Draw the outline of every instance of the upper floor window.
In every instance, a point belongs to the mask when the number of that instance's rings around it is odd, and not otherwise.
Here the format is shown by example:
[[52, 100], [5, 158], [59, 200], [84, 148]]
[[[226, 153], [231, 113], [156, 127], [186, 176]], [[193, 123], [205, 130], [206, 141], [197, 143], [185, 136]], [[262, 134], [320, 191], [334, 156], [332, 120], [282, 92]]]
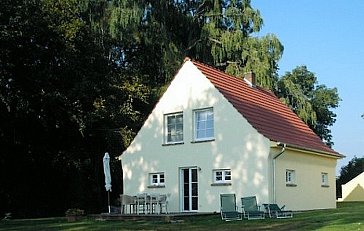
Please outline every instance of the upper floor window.
[[326, 173], [321, 173], [321, 185], [324, 186], [328, 186], [329, 185], [328, 182], [328, 174]]
[[294, 170], [288, 170], [287, 168], [286, 173], [286, 183], [287, 185], [291, 185], [291, 186], [296, 184], [295, 177], [296, 179], [295, 172]]
[[207, 109], [197, 110], [194, 111], [194, 137], [196, 141], [207, 140], [213, 139], [214, 137], [214, 115], [212, 107]]
[[173, 113], [175, 114], [171, 114], [165, 115], [165, 124], [166, 122], [165, 129], [165, 134], [166, 138], [165, 139], [166, 143], [178, 143], [183, 142], [183, 113]]

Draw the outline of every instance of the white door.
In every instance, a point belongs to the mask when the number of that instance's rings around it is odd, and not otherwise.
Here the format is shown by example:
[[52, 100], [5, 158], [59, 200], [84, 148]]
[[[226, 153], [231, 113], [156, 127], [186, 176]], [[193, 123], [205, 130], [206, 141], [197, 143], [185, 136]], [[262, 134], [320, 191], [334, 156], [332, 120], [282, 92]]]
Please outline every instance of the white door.
[[180, 184], [181, 205], [182, 209], [180, 209], [184, 212], [197, 211], [198, 209], [198, 171], [196, 167], [192, 167], [194, 168], [181, 168], [180, 173]]

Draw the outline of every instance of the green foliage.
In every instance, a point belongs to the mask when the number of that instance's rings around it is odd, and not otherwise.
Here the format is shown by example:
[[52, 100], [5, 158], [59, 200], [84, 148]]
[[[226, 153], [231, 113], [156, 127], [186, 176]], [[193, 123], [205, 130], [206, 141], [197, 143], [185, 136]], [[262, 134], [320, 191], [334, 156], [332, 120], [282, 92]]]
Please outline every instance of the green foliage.
[[[124, 148], [122, 140], [129, 140], [132, 129], [137, 130], [145, 116], [143, 111], [149, 96], [150, 89], [136, 76], [129, 76], [110, 55], [115, 48], [115, 42], [105, 31], [105, 22], [108, 12], [106, 1], [87, 1], [61, 0], [44, 0], [40, 1], [1, 1], [0, 6], [0, 54], [0, 152], [2, 156], [0, 163], [1, 172], [0, 177], [0, 212], [11, 211], [17, 217], [61, 214], [69, 207], [83, 207], [95, 212], [100, 210], [103, 200], [102, 154], [109, 148], [112, 156], [119, 155]], [[120, 164], [116, 165], [112, 164], [114, 173], [114, 190], [120, 193], [121, 189]], [[130, 131], [118, 132], [120, 127]], [[104, 15], [100, 15], [99, 9], [104, 9]]]
[[280, 78], [277, 84], [278, 87], [276, 91], [277, 96], [297, 114], [305, 123], [309, 125], [320, 138], [330, 146], [333, 144], [331, 132], [329, 128], [334, 124], [336, 115], [332, 110], [338, 106], [340, 99], [336, 88], [329, 89], [324, 85], [317, 85], [317, 79], [314, 73], [309, 71], [306, 66], [299, 66], [292, 70], [292, 72], [288, 72]]
[[[241, 77], [244, 72], [255, 71], [259, 85], [276, 90], [278, 62], [284, 49], [276, 36], [270, 34], [262, 37], [255, 36], [261, 29], [263, 21], [258, 10], [252, 8], [249, 0], [146, 1], [142, 0], [87, 0], [83, 1], [69, 0], [11, 0], [2, 0], [0, 4], [0, 150], [2, 156], [0, 160], [0, 213], [12, 212], [15, 217], [61, 215], [67, 208], [81, 207], [90, 212], [100, 212], [106, 197], [103, 186], [102, 155], [108, 150], [112, 157], [118, 156], [127, 147], [180, 66], [184, 55], [218, 67], [225, 72]], [[320, 132], [329, 135], [328, 126], [333, 124], [335, 115], [328, 109], [336, 107], [338, 98], [336, 90], [316, 85], [311, 90], [312, 84], [305, 79], [287, 78], [282, 79], [282, 95], [293, 95], [284, 99], [300, 111], [301, 115]], [[114, 199], [122, 192], [120, 163], [111, 161]]]
[[190, 6], [191, 10], [196, 13], [191, 16], [199, 23], [201, 30], [193, 41], [197, 41], [195, 46], [190, 47], [191, 56], [196, 58], [204, 62], [218, 67], [223, 71], [241, 78], [243, 74], [250, 71], [254, 71], [256, 75], [258, 83], [262, 86], [270, 89], [274, 89], [277, 76], [278, 67], [277, 63], [281, 56], [283, 51], [283, 47], [277, 37], [272, 34], [262, 37], [254, 37], [253, 34], [259, 32], [263, 24], [259, 11], [252, 8], [249, 0], [234, 1], [203, 1], [197, 6]]

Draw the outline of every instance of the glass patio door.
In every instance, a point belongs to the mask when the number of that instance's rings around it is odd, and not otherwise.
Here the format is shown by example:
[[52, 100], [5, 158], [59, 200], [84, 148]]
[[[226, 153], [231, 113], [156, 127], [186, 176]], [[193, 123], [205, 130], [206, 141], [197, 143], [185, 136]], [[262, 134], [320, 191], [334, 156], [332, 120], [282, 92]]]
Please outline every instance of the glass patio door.
[[187, 212], [193, 211], [197, 211], [198, 209], [198, 172], [197, 168], [182, 168], [180, 174], [181, 181], [180, 179], [181, 185], [180, 187], [181, 191], [182, 211]]

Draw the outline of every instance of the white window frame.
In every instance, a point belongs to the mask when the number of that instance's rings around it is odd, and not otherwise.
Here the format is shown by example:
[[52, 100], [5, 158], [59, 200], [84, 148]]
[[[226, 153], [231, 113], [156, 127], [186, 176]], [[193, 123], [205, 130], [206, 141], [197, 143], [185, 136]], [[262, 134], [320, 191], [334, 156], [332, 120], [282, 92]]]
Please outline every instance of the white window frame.
[[[183, 121], [183, 112], [178, 112], [176, 113], [165, 114], [164, 117], [164, 121], [165, 126], [164, 127], [165, 139], [165, 143], [168, 144], [174, 144], [183, 143], [184, 138], [184, 134], [183, 127], [184, 126]], [[170, 124], [168, 122], [169, 118], [173, 117], [177, 118], [175, 117], [180, 116], [182, 117], [182, 124], [179, 124], [177, 121], [173, 124], [174, 123]], [[172, 136], [178, 138], [176, 137], [181, 136], [181, 139], [177, 140], [173, 140]], [[181, 130], [179, 130], [177, 129], [177, 125], [182, 125]], [[174, 126], [174, 130], [169, 130], [170, 126]], [[171, 135], [171, 140], [169, 140], [169, 135]], [[182, 134], [177, 134], [180, 133]], [[172, 133], [174, 134], [171, 134]]]
[[[194, 141], [198, 141], [213, 140], [214, 138], [214, 111], [212, 107], [211, 108], [197, 109], [193, 111], [194, 119]], [[198, 120], [198, 114], [202, 114], [201, 116], [205, 118], [202, 118], [204, 119]], [[203, 116], [204, 113], [209, 113], [211, 114], [204, 115]], [[200, 135], [204, 132], [204, 136]], [[208, 134], [208, 133], [213, 133], [209, 135]]]
[[[214, 184], [218, 184], [231, 183], [232, 179], [231, 169], [214, 169], [213, 172], [213, 182]], [[217, 179], [220, 178], [222, 179]]]
[[296, 183], [296, 174], [295, 170], [290, 169], [286, 169], [285, 176], [285, 180], [287, 185], [295, 185]]
[[324, 187], [329, 185], [328, 180], [328, 173], [322, 172], [321, 175], [321, 186], [325, 186]]
[[[153, 186], [164, 186], [165, 184], [165, 173], [163, 172], [158, 172], [156, 173], [150, 173], [149, 176], [150, 185]], [[155, 179], [156, 181], [153, 180]]]

